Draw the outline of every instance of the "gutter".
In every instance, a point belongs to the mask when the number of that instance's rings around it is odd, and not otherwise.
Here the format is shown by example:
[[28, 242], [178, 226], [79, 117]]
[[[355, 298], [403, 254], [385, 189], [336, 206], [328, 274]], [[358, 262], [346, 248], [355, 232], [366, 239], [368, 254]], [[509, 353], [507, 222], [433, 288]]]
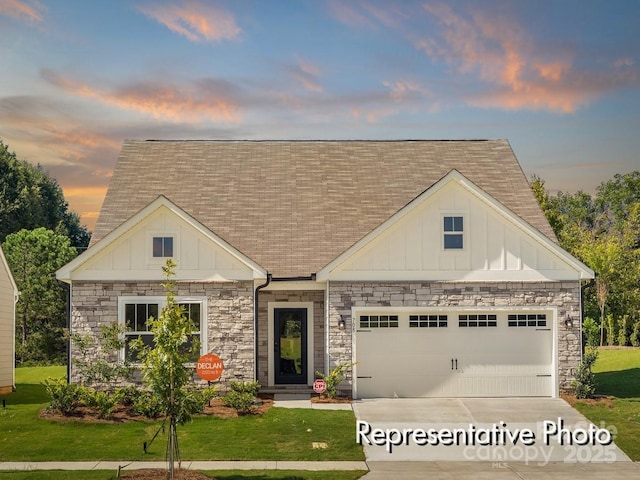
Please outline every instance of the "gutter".
[[259, 360], [258, 349], [259, 345], [258, 332], [258, 321], [259, 317], [258, 312], [259, 295], [259, 291], [267, 287], [271, 283], [272, 279], [272, 275], [267, 272], [267, 278], [265, 283], [260, 285], [255, 288], [254, 299], [254, 379], [258, 382], [259, 370], [258, 372], [259, 364]]

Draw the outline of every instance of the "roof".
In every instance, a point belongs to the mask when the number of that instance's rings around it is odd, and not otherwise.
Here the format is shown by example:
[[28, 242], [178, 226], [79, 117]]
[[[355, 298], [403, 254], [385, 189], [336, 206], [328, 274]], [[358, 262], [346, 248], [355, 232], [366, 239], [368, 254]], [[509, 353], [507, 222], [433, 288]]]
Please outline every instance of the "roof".
[[453, 169], [459, 172], [527, 223], [554, 241], [555, 237], [532, 192], [525, 176], [507, 140], [412, 141], [126, 141], [123, 146], [91, 240], [92, 245], [162, 195], [276, 277], [304, 277], [315, 273], [396, 213]]

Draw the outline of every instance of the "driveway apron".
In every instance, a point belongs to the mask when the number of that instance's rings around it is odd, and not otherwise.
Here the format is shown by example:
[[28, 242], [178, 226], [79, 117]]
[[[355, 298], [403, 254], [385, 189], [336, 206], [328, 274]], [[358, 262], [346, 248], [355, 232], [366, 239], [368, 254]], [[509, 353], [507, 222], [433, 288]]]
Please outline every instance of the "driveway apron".
[[[486, 462], [499, 466], [508, 462], [523, 462], [528, 465], [542, 466], [554, 462], [573, 464], [630, 462], [629, 458], [612, 442], [607, 445], [607, 433], [604, 429], [612, 425], [594, 425], [562, 399], [546, 398], [444, 398], [415, 399], [394, 398], [390, 399], [369, 399], [354, 401], [353, 407], [358, 423], [355, 439], [363, 444], [367, 462], [411, 461], [434, 462]], [[446, 438], [448, 432], [458, 431], [457, 442], [449, 445], [435, 444], [430, 437], [427, 444], [419, 445], [412, 435], [417, 429], [420, 442], [420, 430], [429, 431], [444, 432], [439, 438]], [[403, 437], [407, 441], [395, 446]], [[527, 439], [527, 428], [533, 436]]]

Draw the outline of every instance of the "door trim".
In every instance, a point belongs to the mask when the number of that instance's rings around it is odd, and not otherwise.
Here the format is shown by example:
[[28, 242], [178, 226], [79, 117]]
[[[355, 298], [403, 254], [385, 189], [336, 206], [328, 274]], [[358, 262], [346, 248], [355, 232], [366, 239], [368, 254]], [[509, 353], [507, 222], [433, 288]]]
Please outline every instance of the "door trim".
[[315, 377], [314, 362], [314, 315], [313, 302], [268, 302], [267, 306], [268, 314], [268, 386], [275, 386], [274, 351], [274, 325], [275, 319], [274, 310], [278, 308], [298, 308], [307, 310], [307, 385], [312, 386]]

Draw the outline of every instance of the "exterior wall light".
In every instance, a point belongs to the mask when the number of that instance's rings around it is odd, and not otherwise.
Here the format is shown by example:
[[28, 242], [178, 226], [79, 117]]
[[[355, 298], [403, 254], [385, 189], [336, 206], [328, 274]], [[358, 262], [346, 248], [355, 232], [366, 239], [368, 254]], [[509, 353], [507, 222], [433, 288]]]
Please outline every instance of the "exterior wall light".
[[342, 317], [338, 322], [338, 328], [341, 330], [345, 330], [346, 326], [346, 323], [344, 319]]
[[567, 329], [571, 329], [573, 326], [573, 321], [570, 316], [571, 315], [567, 314], [564, 320], [564, 324]]

